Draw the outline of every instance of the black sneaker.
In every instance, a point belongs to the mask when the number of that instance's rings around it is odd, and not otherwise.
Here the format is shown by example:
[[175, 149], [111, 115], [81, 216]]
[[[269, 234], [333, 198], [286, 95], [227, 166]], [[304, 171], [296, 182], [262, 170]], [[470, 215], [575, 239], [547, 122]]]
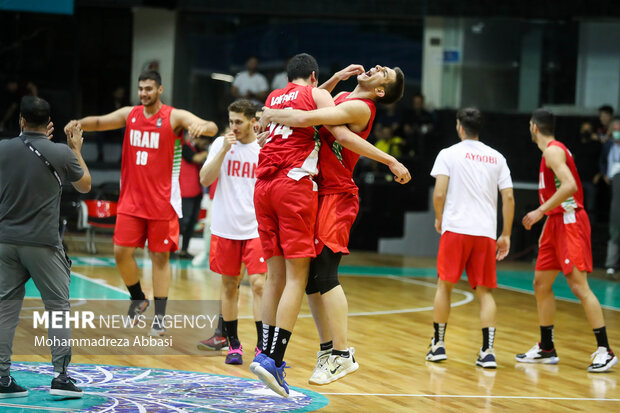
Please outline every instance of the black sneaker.
[[53, 379], [51, 385], [50, 394], [54, 396], [59, 396], [69, 398], [81, 398], [83, 394], [82, 390], [75, 385], [76, 380], [70, 377], [65, 373], [61, 373], [60, 375]]
[[18, 385], [12, 377], [13, 376], [2, 376], [0, 379], [0, 399], [7, 398], [28, 397], [28, 390]]
[[128, 310], [128, 315], [132, 321], [132, 326], [135, 326], [139, 321], [138, 317], [146, 311], [149, 306], [149, 302], [148, 298], [143, 300], [132, 300]]
[[540, 343], [535, 344], [528, 352], [516, 355], [515, 357], [516, 361], [526, 363], [551, 364], [556, 364], [559, 362], [559, 358], [556, 353], [555, 349], [549, 350], [544, 350], [540, 347]]

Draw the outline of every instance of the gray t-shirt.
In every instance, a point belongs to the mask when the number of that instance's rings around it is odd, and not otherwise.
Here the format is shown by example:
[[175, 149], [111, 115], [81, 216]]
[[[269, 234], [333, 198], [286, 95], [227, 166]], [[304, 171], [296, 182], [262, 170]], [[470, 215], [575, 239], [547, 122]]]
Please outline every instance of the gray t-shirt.
[[[36, 154], [29, 150], [19, 137], [0, 141], [0, 243], [5, 243], [40, 246], [62, 247], [59, 231], [59, 222], [61, 190], [57, 180]], [[75, 155], [67, 145], [50, 142], [43, 133], [24, 132], [23, 134], [40, 153], [44, 155], [54, 167], [63, 181], [75, 182], [81, 179], [84, 173]]]

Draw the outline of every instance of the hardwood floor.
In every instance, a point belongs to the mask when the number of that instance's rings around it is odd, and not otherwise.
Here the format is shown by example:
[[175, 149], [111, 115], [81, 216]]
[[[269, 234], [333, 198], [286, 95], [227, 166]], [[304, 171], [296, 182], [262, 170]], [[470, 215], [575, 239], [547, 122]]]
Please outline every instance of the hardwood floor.
[[[287, 373], [288, 384], [324, 394], [331, 402], [320, 411], [338, 412], [379, 411], [383, 412], [444, 411], [476, 412], [483, 411], [535, 411], [539, 412], [566, 411], [620, 410], [619, 366], [605, 374], [590, 374], [586, 370], [596, 343], [580, 304], [558, 300], [555, 327], [555, 343], [561, 362], [557, 365], [531, 365], [515, 363], [514, 354], [528, 350], [540, 338], [534, 295], [500, 288], [494, 293], [498, 309], [495, 347], [498, 360], [498, 370], [484, 370], [473, 365], [481, 342], [478, 307], [466, 282], [459, 282], [453, 294], [453, 301], [462, 303], [452, 308], [446, 335], [448, 360], [441, 363], [428, 363], [424, 358], [432, 333], [432, 305], [435, 289], [434, 278], [348, 275], [340, 278], [349, 301], [349, 339], [361, 368], [355, 373], [327, 386], [311, 386], [307, 382], [315, 363], [318, 338], [305, 301], [285, 358], [291, 367]], [[254, 378], [248, 367], [257, 334], [251, 315], [251, 291], [244, 282], [240, 290], [239, 334], [246, 350], [244, 366], [226, 366], [223, 356], [170, 356], [80, 355], [73, 358], [73, 363], [94, 363], [175, 369]], [[219, 277], [204, 269], [173, 268], [170, 300], [214, 300], [219, 298]], [[343, 265], [417, 267], [434, 267], [434, 260], [357, 253], [343, 259]], [[123, 289], [120, 277], [114, 267], [75, 266], [74, 271]], [[604, 313], [611, 345], [620, 345], [620, 312], [605, 308]], [[500, 265], [499, 269], [519, 269], [533, 272], [533, 266], [521, 263]], [[149, 268], [145, 266], [142, 284], [147, 294], [152, 294]], [[47, 356], [15, 356], [14, 360], [49, 361]], [[609, 292], [620, 302], [619, 290], [610, 283]]]

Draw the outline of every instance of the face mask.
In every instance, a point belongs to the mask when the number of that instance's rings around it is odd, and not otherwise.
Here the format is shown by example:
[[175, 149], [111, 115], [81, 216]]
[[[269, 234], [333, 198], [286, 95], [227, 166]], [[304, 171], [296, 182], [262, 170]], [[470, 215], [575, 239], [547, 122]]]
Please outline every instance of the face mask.
[[614, 140], [619, 141], [620, 141], [620, 131], [613, 131], [612, 134]]

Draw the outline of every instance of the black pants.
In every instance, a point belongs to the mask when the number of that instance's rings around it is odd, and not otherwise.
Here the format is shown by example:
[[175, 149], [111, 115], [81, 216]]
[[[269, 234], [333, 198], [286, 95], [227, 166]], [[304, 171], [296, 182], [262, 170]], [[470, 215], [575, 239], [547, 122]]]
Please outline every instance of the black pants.
[[187, 251], [189, 243], [194, 231], [194, 228], [198, 220], [198, 219], [202, 197], [202, 194], [196, 197], [182, 198], [182, 208], [183, 218], [179, 220], [180, 232], [183, 237], [181, 251]]

